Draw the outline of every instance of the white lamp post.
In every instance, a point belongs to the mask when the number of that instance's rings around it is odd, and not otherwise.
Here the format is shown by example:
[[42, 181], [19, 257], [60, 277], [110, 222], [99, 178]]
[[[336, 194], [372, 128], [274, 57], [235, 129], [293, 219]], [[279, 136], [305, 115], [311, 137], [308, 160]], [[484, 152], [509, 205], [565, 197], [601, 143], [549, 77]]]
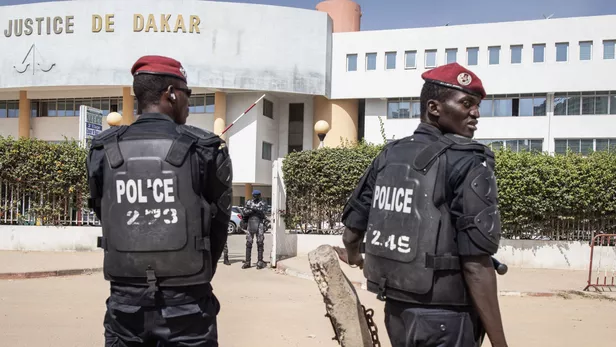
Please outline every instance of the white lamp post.
[[315, 124], [314, 129], [320, 141], [319, 149], [324, 147], [324, 141], [325, 137], [329, 131], [330, 130], [330, 126], [327, 121], [323, 120], [320, 120]]

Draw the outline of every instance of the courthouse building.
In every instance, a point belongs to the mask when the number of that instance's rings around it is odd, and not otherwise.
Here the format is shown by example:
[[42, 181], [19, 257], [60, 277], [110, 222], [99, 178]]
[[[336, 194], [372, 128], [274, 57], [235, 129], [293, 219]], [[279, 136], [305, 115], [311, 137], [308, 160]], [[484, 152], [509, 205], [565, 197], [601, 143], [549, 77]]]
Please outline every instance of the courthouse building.
[[342, 139], [382, 142], [379, 118], [383, 123], [388, 141], [410, 135], [419, 122], [419, 97], [422, 84], [421, 73], [454, 60], [472, 70], [482, 78], [489, 97], [482, 103], [477, 139], [496, 148], [503, 145], [517, 151], [526, 149], [562, 153], [568, 149], [584, 153], [616, 146], [616, 73], [614, 16], [603, 16], [392, 30], [360, 31], [361, 9], [351, 0], [329, 0], [316, 4], [314, 10], [262, 5], [190, 0], [76, 0], [0, 7], [0, 136], [31, 137], [53, 142], [79, 138], [79, 107], [85, 105], [122, 114], [124, 124], [130, 124], [138, 116], [129, 69], [138, 57], [148, 54], [167, 55], [183, 62], [192, 91], [189, 124], [219, 133], [264, 93], [266, 97], [225, 135], [234, 164], [234, 204], [242, 203], [253, 189], [260, 189], [267, 200], [271, 197], [272, 162], [290, 152], [315, 148], [320, 143], [313, 127], [318, 120], [326, 120], [331, 127], [324, 145], [337, 146]]

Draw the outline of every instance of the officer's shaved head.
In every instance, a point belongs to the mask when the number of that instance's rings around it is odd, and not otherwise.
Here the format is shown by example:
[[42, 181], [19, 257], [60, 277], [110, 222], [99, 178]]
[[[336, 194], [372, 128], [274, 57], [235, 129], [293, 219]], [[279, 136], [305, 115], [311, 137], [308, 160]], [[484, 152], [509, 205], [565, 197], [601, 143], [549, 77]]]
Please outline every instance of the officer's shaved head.
[[149, 106], [158, 105], [160, 101], [161, 96], [169, 85], [178, 86], [180, 80], [169, 76], [146, 74], [141, 74], [134, 77], [133, 84], [134, 92], [138, 102], [139, 109], [141, 110]]
[[427, 82], [429, 83], [425, 83], [422, 89], [420, 97], [420, 118], [422, 122], [428, 121], [428, 102], [431, 100], [436, 100], [440, 102], [445, 102], [452, 95], [454, 90], [453, 89]]

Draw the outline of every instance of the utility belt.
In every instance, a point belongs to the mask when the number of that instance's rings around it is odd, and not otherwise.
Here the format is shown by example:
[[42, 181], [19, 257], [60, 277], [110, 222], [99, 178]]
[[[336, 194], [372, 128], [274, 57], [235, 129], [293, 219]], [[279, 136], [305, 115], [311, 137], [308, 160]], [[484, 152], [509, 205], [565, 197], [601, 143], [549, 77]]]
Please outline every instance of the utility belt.
[[[460, 286], [456, 277], [461, 276], [461, 264], [458, 256], [436, 256], [427, 255], [426, 262], [426, 266], [436, 270], [434, 284], [432, 290], [424, 294], [413, 293], [395, 288], [389, 285], [385, 277], [382, 277], [378, 282], [367, 280], [367, 290], [373, 293], [377, 294], [377, 299], [384, 301], [387, 299], [391, 299], [407, 303], [431, 306], [435, 305], [442, 306], [463, 307], [471, 304], [470, 299], [465, 286]], [[496, 258], [491, 257], [492, 262], [496, 272], [500, 275], [506, 274], [508, 270], [507, 265], [500, 263]], [[439, 283], [441, 279], [439, 275], [439, 271], [448, 271], [447, 276], [442, 277], [442, 283]], [[360, 253], [365, 254], [365, 242], [360, 243]], [[457, 271], [459, 276], [450, 276], [453, 271]], [[459, 290], [446, 290], [456, 288], [457, 286]]]

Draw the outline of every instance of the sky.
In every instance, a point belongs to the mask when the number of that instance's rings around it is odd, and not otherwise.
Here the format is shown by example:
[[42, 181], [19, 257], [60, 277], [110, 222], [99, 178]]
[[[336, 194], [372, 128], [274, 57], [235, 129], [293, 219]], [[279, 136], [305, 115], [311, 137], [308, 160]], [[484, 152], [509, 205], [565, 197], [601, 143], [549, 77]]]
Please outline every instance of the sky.
[[[473, 0], [469, 1], [451, 0], [355, 0], [362, 8], [361, 30], [377, 30], [424, 27], [497, 22], [541, 19], [552, 14], [554, 18], [616, 14], [616, 0]], [[319, 0], [243, 0], [239, 1], [225, 0], [219, 0], [223, 2], [236, 2], [275, 5], [310, 9], [314, 9]], [[0, 0], [0, 5], [8, 5], [44, 2], [50, 0]]]

